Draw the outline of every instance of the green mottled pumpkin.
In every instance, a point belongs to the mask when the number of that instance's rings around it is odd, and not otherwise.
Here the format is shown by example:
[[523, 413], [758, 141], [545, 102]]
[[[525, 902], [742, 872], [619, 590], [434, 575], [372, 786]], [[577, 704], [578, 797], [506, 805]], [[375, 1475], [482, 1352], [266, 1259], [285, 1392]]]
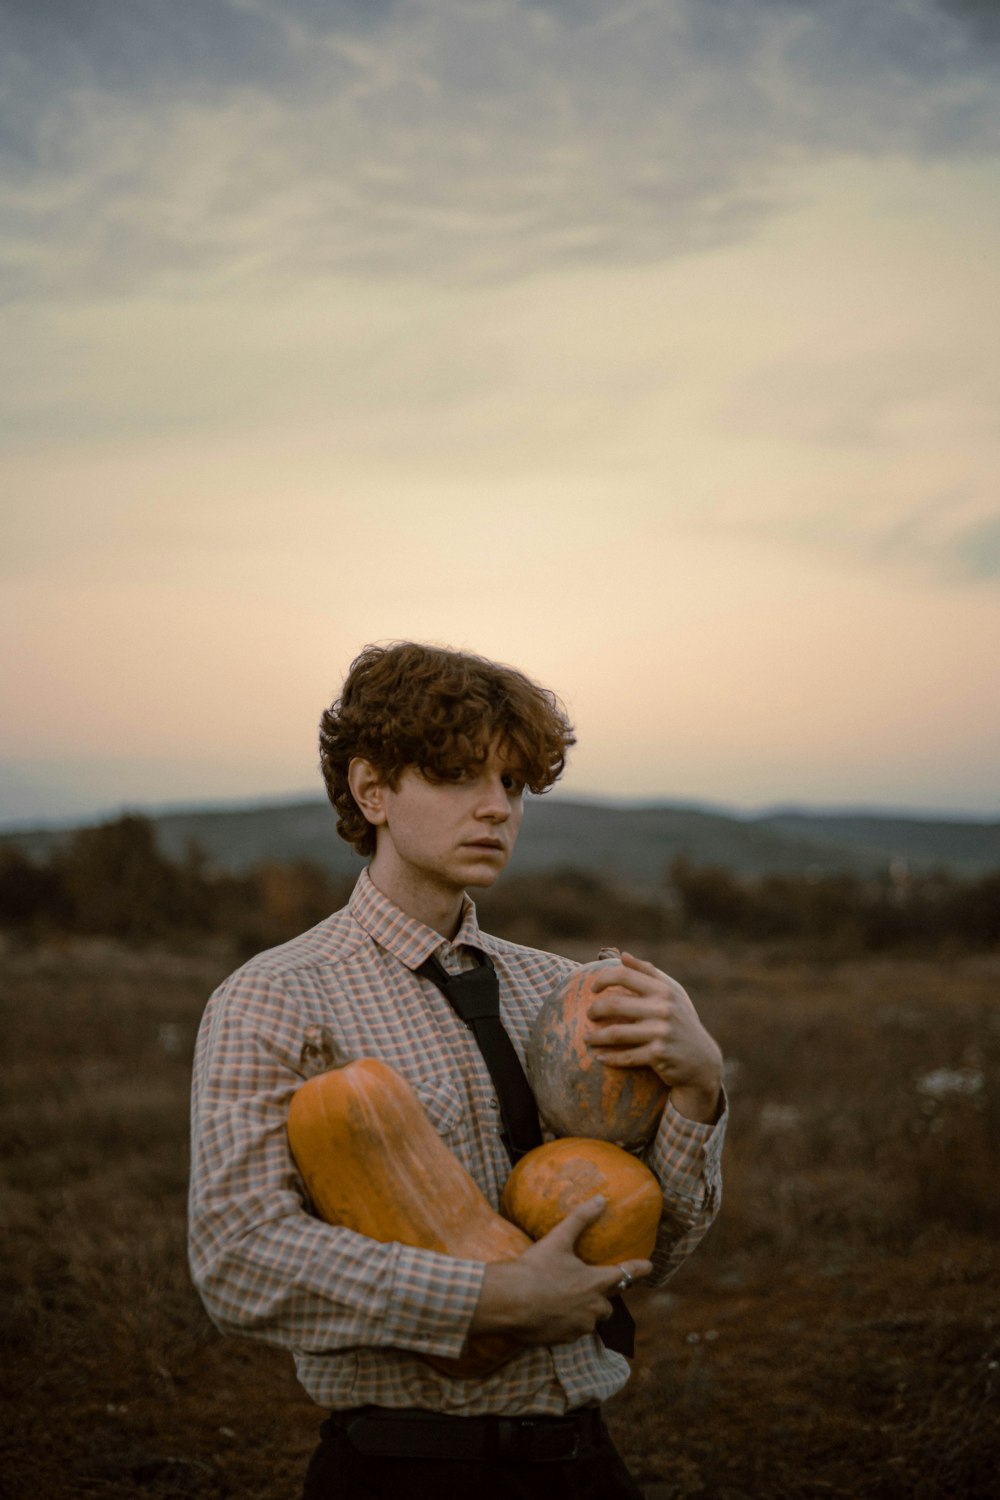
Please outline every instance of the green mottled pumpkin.
[[[645, 1145], [655, 1134], [669, 1090], [651, 1068], [621, 1068], [603, 1064], [589, 1049], [584, 1038], [592, 1025], [586, 1013], [598, 996], [592, 988], [597, 975], [620, 962], [617, 958], [601, 958], [578, 969], [554, 989], [538, 1012], [532, 1026], [526, 1050], [527, 1074], [543, 1121], [554, 1135], [602, 1139], [631, 1150]], [[604, 996], [629, 992], [617, 986], [601, 992]]]

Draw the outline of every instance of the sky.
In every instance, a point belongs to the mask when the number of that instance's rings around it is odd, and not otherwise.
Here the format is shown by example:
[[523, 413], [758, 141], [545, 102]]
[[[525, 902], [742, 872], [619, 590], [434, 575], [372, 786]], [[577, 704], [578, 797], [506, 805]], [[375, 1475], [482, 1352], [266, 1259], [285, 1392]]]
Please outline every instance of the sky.
[[0, 823], [88, 817], [122, 808], [320, 794], [315, 727], [357, 652], [370, 641], [425, 640], [509, 661], [559, 693], [579, 733], [562, 794], [704, 803], [748, 810], [788, 803], [1000, 818], [1000, 76], [1000, 6], [993, 0], [170, 0], [0, 0], [0, 617], [9, 646], [0, 665]]

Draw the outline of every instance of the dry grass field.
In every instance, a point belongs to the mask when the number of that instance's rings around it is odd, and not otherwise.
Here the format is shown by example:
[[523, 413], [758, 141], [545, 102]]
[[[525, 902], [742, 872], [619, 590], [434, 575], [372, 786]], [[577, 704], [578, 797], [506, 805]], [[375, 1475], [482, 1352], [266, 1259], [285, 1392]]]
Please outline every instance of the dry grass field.
[[[723, 1213], [699, 1253], [665, 1290], [635, 1296], [641, 1339], [630, 1388], [609, 1408], [609, 1421], [630, 1464], [654, 1497], [983, 1500], [998, 1493], [1000, 1438], [1000, 957], [813, 959], [791, 950], [677, 945], [647, 953], [685, 982], [730, 1059], [731, 1122]], [[198, 1020], [208, 992], [233, 964], [223, 949], [131, 949], [107, 941], [78, 939], [2, 952], [4, 1286], [0, 1492], [6, 1500], [78, 1500], [82, 1497], [294, 1500], [321, 1415], [298, 1390], [285, 1355], [215, 1333], [188, 1282], [184, 1247], [189, 1063]]]

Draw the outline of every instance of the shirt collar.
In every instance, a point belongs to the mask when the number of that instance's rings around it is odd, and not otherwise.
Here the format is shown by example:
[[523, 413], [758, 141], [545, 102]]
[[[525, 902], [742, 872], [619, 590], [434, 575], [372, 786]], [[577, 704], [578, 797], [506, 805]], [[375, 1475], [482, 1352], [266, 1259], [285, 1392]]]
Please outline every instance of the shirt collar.
[[449, 943], [441, 934], [404, 912], [375, 886], [366, 866], [359, 876], [349, 902], [349, 908], [353, 917], [368, 935], [413, 971], [443, 944], [453, 949], [463, 946], [483, 949], [485, 936], [480, 933], [475, 905], [468, 895], [464, 895], [461, 919], [455, 938]]

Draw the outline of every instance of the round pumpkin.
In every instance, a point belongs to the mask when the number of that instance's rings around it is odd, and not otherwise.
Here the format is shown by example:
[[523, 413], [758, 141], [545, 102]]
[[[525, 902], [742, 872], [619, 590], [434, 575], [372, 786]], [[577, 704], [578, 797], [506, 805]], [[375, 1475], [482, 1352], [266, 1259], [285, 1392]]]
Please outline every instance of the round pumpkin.
[[513, 1168], [503, 1192], [500, 1209], [516, 1225], [536, 1241], [562, 1221], [574, 1207], [600, 1193], [608, 1200], [600, 1217], [583, 1232], [576, 1245], [576, 1254], [590, 1265], [612, 1265], [628, 1259], [649, 1259], [662, 1210], [662, 1195], [657, 1179], [644, 1163], [617, 1146], [602, 1140], [562, 1137], [535, 1148], [524, 1155]]
[[[331, 1224], [345, 1226], [378, 1241], [400, 1243], [484, 1263], [514, 1260], [532, 1243], [526, 1235], [494, 1210], [430, 1123], [414, 1090], [392, 1067], [378, 1059], [363, 1058], [318, 1074], [295, 1090], [286, 1125], [292, 1156], [319, 1216]], [[523, 1346], [505, 1334], [472, 1335], [465, 1354], [455, 1359], [423, 1356], [433, 1367], [449, 1375], [479, 1376], [494, 1370], [517, 1354]]]
[[617, 1067], [604, 1063], [591, 1052], [584, 1037], [596, 1024], [588, 1020], [588, 1008], [601, 995], [632, 994], [620, 985], [595, 993], [593, 980], [620, 961], [614, 956], [583, 965], [554, 989], [535, 1016], [526, 1050], [527, 1074], [542, 1118], [554, 1135], [602, 1139], [631, 1150], [645, 1145], [655, 1134], [669, 1090], [652, 1068]]

